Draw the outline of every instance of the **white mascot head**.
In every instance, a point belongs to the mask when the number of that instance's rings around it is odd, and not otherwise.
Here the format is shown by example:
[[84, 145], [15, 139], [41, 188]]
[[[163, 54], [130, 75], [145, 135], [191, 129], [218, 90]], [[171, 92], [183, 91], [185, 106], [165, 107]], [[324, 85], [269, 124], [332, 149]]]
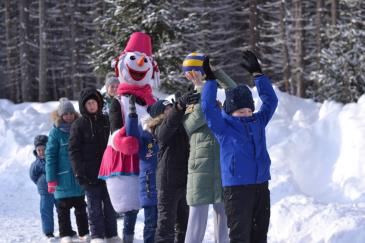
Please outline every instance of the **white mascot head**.
[[130, 85], [144, 86], [148, 84], [152, 87], [159, 87], [159, 71], [157, 65], [152, 56], [152, 44], [150, 36], [148, 34], [141, 32], [134, 32], [131, 36], [124, 51], [112, 62], [112, 67], [115, 69], [116, 75], [121, 83], [126, 83]]

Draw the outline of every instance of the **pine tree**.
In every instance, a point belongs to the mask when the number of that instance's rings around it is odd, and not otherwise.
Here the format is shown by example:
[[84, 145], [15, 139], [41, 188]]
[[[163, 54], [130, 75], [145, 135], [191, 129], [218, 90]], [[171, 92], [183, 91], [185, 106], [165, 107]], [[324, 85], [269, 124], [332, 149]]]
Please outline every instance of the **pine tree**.
[[153, 53], [160, 68], [162, 83], [168, 85], [170, 81], [168, 80], [171, 76], [171, 67], [175, 66], [178, 62], [175, 54], [176, 48], [179, 44], [171, 40], [176, 40], [175, 34], [179, 32], [179, 26], [174, 25], [175, 23], [173, 13], [176, 9], [170, 5], [170, 1], [138, 1], [134, 0], [130, 1], [123, 0], [119, 0], [114, 2], [105, 1], [106, 11], [104, 15], [96, 19], [98, 26], [98, 31], [100, 35], [99, 39], [104, 40], [104, 44], [102, 41], [94, 44], [94, 50], [92, 54], [95, 71], [101, 74], [104, 74], [110, 71], [110, 63], [113, 58], [117, 57], [124, 48], [131, 34], [139, 31], [148, 33], [152, 37]]
[[360, 1], [340, 1], [340, 5], [343, 10], [340, 15], [339, 24], [329, 27], [325, 34], [328, 44], [322, 51], [320, 57], [321, 66], [319, 70], [312, 73], [312, 78], [318, 81], [318, 85], [313, 95], [316, 100], [322, 101], [326, 99], [334, 100], [345, 103], [354, 102], [365, 92], [365, 61], [364, 56], [365, 46], [363, 41], [365, 37], [365, 21], [364, 10], [365, 4]]
[[45, 7], [46, 1], [44, 0], [39, 0], [39, 55], [39, 65], [38, 69], [39, 71], [39, 101], [44, 102], [48, 100], [49, 98], [47, 80], [47, 44], [46, 42], [47, 38], [46, 27], [45, 29], [46, 21], [46, 5]]
[[21, 101], [20, 82], [20, 76], [19, 55], [18, 46], [19, 42], [18, 27], [19, 23], [18, 18], [18, 10], [17, 3], [9, 0], [5, 0], [5, 14], [4, 18], [5, 24], [5, 48], [6, 58], [5, 73], [7, 77], [8, 82], [6, 84], [6, 88], [9, 93], [9, 97], [14, 101], [19, 102]]
[[[200, 51], [211, 56], [216, 66], [223, 69], [227, 73], [238, 83], [251, 83], [250, 78], [240, 64], [242, 59], [242, 50], [247, 49], [254, 49], [258, 46], [256, 32], [256, 22], [250, 25], [250, 7], [249, 3], [241, 3], [243, 1], [229, 0], [223, 1], [190, 1], [180, 8], [187, 16], [188, 23], [195, 23], [195, 26], [189, 28], [181, 33], [184, 49], [186, 49], [184, 56], [193, 51]], [[255, 12], [251, 14], [251, 19], [256, 20]], [[250, 31], [254, 33], [251, 38]]]
[[98, 87], [97, 78], [94, 73], [89, 54], [96, 36], [96, 24], [93, 22], [96, 17], [96, 11], [98, 11], [98, 5], [100, 1], [87, 0], [77, 1], [64, 0], [62, 1], [51, 1], [47, 2], [47, 10], [48, 16], [46, 17], [47, 47], [47, 53], [48, 57], [47, 64], [47, 78], [49, 87], [48, 91], [53, 99], [58, 99], [59, 97], [66, 96], [71, 99], [77, 99], [81, 89], [91, 86]]
[[[0, 93], [0, 98], [10, 98], [8, 93], [6, 89], [6, 84], [9, 82], [5, 73], [6, 71], [6, 50], [5, 46], [6, 46], [5, 36], [4, 34], [0, 34], [0, 80], [1, 80], [0, 84], [0, 88], [3, 92]], [[0, 33], [5, 33], [5, 2], [1, 0], [0, 5]]]
[[288, 42], [287, 32], [289, 27], [288, 24], [287, 12], [288, 12], [286, 1], [279, 0], [277, 1], [266, 1], [260, 4], [258, 14], [259, 20], [258, 31], [260, 32], [259, 47], [259, 52], [261, 55], [261, 59], [263, 71], [272, 79], [279, 88], [287, 92], [290, 92], [289, 82], [290, 72]]

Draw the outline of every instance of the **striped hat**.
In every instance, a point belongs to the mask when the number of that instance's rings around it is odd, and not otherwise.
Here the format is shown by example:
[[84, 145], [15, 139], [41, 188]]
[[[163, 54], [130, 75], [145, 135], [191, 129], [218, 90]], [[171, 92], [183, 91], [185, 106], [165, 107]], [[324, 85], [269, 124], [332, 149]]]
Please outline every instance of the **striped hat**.
[[186, 56], [186, 57], [183, 62], [183, 72], [195, 71], [199, 71], [203, 75], [205, 74], [203, 68], [203, 62], [205, 58], [205, 55], [201, 53], [193, 52]]

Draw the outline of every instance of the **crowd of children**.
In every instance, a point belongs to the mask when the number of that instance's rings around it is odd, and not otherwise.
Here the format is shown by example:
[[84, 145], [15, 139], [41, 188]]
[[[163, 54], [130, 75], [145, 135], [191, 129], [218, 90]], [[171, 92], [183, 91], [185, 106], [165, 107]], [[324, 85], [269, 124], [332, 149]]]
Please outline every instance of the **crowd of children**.
[[[98, 177], [104, 153], [107, 147], [109, 135], [124, 123], [123, 129], [119, 133], [126, 154], [137, 154], [139, 168], [137, 172], [139, 183], [139, 204], [144, 210], [144, 225], [143, 237], [145, 243], [199, 243], [203, 241], [207, 223], [209, 205], [213, 205], [214, 215], [214, 242], [255, 242], [266, 243], [270, 217], [270, 193], [268, 185], [270, 178], [270, 159], [266, 146], [265, 128], [275, 111], [278, 101], [269, 79], [262, 71], [254, 52], [246, 51], [243, 56], [242, 65], [253, 76], [262, 104], [258, 112], [254, 113], [255, 106], [250, 89], [244, 85], [235, 85], [229, 77], [212, 68], [207, 57], [197, 54], [191, 55], [186, 63], [202, 64], [183, 69], [186, 78], [194, 84], [194, 90], [182, 95], [176, 94], [173, 100], [158, 100], [147, 108], [150, 118], [139, 125], [136, 103], [142, 102], [132, 94], [128, 94], [129, 108], [127, 117], [108, 115], [111, 110], [120, 113], [121, 107], [116, 100], [119, 81], [112, 75], [107, 76], [105, 84], [106, 92], [103, 96], [97, 89], [87, 88], [80, 93], [79, 104], [80, 116], [75, 110], [71, 102], [65, 98], [61, 98], [57, 110], [52, 113], [54, 124], [48, 136], [38, 135], [34, 140], [36, 161], [31, 164], [30, 177], [37, 186], [40, 197], [40, 209], [43, 233], [48, 240], [54, 239], [53, 208], [57, 209], [59, 233], [62, 243], [72, 242], [78, 234], [78, 242], [102, 243], [133, 242], [135, 226], [138, 210], [129, 210], [123, 214], [124, 220], [123, 238], [119, 237], [117, 231], [117, 214], [113, 207], [106, 182]], [[226, 89], [226, 99], [223, 106], [217, 100], [217, 91], [218, 85]], [[74, 208], [77, 227], [77, 233], [71, 228], [70, 209]], [[135, 156], [130, 159], [131, 166], [135, 161]]]

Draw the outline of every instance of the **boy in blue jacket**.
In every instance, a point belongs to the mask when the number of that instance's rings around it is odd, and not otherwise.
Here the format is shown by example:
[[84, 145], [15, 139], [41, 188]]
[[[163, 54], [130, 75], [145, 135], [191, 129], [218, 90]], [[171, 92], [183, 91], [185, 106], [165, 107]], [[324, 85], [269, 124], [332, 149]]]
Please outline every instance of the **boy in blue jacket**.
[[40, 195], [40, 210], [42, 225], [42, 230], [45, 236], [49, 240], [54, 240], [54, 224], [53, 211], [55, 204], [55, 200], [53, 194], [48, 193], [48, 188], [46, 179], [45, 166], [45, 150], [48, 139], [47, 135], [39, 135], [35, 137], [34, 142], [35, 149], [33, 153], [37, 159], [32, 163], [29, 171], [31, 180], [37, 185], [38, 192]]
[[202, 108], [208, 125], [216, 137], [220, 145], [220, 158], [225, 208], [228, 222], [230, 242], [248, 243], [253, 242], [257, 243], [266, 242], [270, 216], [270, 192], [267, 184], [270, 179], [270, 158], [266, 146], [265, 128], [276, 110], [278, 100], [268, 77], [262, 74], [261, 68], [254, 53], [246, 50], [243, 57], [243, 67], [253, 75], [260, 98], [263, 103], [259, 111], [253, 114], [255, 107], [251, 92], [247, 86], [239, 85], [232, 89], [226, 90], [226, 98], [222, 111], [218, 106], [216, 101], [217, 95], [217, 82], [209, 64], [209, 58], [205, 59], [203, 66], [206, 76], [206, 81], [202, 93]]

